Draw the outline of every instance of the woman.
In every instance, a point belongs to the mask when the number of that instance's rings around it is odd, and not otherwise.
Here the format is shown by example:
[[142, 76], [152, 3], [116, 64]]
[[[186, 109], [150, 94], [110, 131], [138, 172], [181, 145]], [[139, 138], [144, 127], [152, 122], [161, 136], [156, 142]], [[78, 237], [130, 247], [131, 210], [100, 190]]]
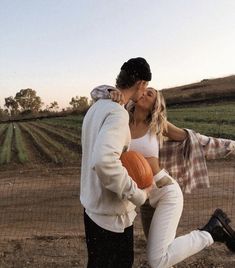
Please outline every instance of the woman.
[[[200, 251], [204, 248], [214, 243], [214, 241], [225, 242], [230, 249], [233, 238], [233, 231], [227, 223], [228, 219], [225, 213], [217, 209], [207, 224], [200, 230], [196, 230], [186, 235], [175, 238], [177, 228], [181, 215], [183, 207], [183, 197], [181, 189], [176, 181], [168, 174], [166, 170], [161, 169], [159, 162], [159, 149], [162, 143], [164, 135], [173, 140], [184, 140], [187, 136], [187, 131], [178, 128], [167, 121], [166, 116], [166, 111], [164, 99], [158, 91], [152, 88], [148, 88], [138, 101], [130, 103], [126, 107], [130, 115], [130, 128], [132, 140], [129, 150], [139, 151], [148, 161], [153, 171], [155, 183], [149, 197], [149, 203], [154, 209], [154, 213], [150, 225], [147, 242], [147, 253], [149, 264], [153, 267], [170, 267], [182, 261], [186, 258]], [[116, 90], [112, 90], [110, 93], [112, 100], [122, 103], [123, 96]], [[95, 95], [94, 89], [91, 95]]]

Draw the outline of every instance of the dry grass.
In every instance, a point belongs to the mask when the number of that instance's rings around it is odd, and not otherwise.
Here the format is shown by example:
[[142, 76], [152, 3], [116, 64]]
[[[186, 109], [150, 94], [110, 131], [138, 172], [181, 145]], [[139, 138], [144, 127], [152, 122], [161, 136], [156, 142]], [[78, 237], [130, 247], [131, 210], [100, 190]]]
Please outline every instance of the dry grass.
[[205, 79], [200, 82], [186, 85], [167, 89], [163, 89], [162, 92], [166, 100], [167, 105], [183, 104], [187, 104], [195, 102], [206, 102], [211, 101], [216, 102], [220, 101], [225, 100], [235, 99], [235, 75], [230, 76], [222, 78], [212, 79]]

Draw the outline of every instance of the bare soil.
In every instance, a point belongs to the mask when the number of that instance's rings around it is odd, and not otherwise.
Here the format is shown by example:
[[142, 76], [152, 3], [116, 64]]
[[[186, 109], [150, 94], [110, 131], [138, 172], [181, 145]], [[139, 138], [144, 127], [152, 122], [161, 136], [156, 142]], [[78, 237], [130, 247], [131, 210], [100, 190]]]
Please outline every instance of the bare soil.
[[[83, 226], [83, 209], [79, 200], [79, 190], [80, 162], [75, 165], [69, 166], [56, 166], [39, 163], [32, 166], [25, 166], [17, 165], [9, 167], [5, 166], [0, 168], [0, 253], [0, 267], [13, 267], [17, 268], [28, 267], [36, 268], [40, 267], [47, 268], [54, 267], [59, 268], [86, 267], [86, 250]], [[235, 229], [235, 165], [234, 160], [214, 162], [208, 164], [211, 183], [211, 189], [198, 189], [189, 195], [185, 195], [185, 203], [184, 210], [178, 230], [177, 236], [184, 234], [203, 225], [216, 207], [220, 207], [226, 211], [232, 220], [232, 225]], [[215, 244], [174, 267], [180, 268], [185, 267], [235, 267], [235, 254], [231, 254], [223, 244]], [[138, 215], [135, 224], [135, 267], [149, 267], [146, 260], [146, 243], [140, 219]]]

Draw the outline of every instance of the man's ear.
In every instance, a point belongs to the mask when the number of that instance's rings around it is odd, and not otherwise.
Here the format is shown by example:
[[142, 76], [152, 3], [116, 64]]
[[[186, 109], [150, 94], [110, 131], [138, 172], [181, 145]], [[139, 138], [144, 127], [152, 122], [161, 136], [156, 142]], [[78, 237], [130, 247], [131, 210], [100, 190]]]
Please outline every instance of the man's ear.
[[148, 81], [142, 80], [142, 86], [143, 86], [147, 87], [148, 85]]
[[144, 80], [138, 80], [136, 83], [136, 88], [139, 90], [143, 85]]

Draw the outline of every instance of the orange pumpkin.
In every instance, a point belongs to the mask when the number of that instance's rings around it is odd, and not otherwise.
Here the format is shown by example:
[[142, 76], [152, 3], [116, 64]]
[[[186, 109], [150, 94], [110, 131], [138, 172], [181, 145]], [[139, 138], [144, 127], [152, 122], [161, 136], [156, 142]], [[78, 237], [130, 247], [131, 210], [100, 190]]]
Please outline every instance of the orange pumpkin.
[[152, 170], [149, 164], [146, 159], [145, 159], [141, 153], [134, 151], [127, 151], [123, 153], [122, 152], [120, 159], [122, 163], [122, 165], [126, 168], [129, 175], [137, 184], [140, 189], [143, 189], [151, 185], [153, 180], [153, 175]]

